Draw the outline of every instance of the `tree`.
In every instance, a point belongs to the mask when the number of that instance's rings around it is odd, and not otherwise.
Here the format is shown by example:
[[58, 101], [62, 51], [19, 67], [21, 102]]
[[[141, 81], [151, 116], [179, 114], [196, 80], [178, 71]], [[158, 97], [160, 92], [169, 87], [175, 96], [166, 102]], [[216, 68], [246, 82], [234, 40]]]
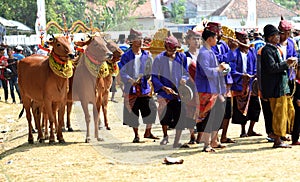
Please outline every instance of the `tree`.
[[10, 20], [15, 20], [23, 23], [33, 29], [35, 24], [37, 7], [36, 6], [36, 1], [20, 0], [1, 0], [0, 5], [1, 3], [0, 10], [0, 16]]
[[[110, 1], [108, 4], [109, 0], [94, 0], [96, 6], [89, 7], [89, 11], [88, 15], [93, 18], [93, 20], [98, 27], [104, 31], [111, 30], [128, 30], [130, 27], [135, 26], [135, 22], [133, 18], [132, 17], [128, 17], [129, 14], [135, 11], [137, 7], [145, 3], [147, 1], [145, 0], [120, 0]], [[112, 4], [111, 2], [115, 5], [110, 5]]]
[[185, 6], [186, 0], [179, 0], [171, 3], [171, 9], [165, 6], [162, 6], [162, 11], [163, 11], [166, 18], [170, 18], [171, 22], [176, 23], [183, 23], [184, 21], [184, 17], [186, 9]]

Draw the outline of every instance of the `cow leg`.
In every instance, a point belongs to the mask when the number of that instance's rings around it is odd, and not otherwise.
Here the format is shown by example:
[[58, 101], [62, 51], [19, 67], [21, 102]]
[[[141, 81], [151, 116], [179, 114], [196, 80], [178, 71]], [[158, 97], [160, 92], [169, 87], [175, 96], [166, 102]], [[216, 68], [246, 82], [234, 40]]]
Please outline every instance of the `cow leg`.
[[31, 100], [28, 98], [23, 98], [23, 107], [25, 108], [27, 121], [28, 121], [28, 142], [29, 144], [33, 144], [34, 142], [34, 140], [32, 132], [32, 127], [33, 129], [31, 122], [31, 114], [30, 110], [31, 104]]
[[97, 111], [99, 114], [98, 127], [99, 131], [102, 127], [101, 126], [100, 111], [101, 107], [102, 103], [101, 105], [102, 100], [102, 96], [100, 92], [97, 98], [96, 105]]
[[40, 107], [43, 107], [38, 104], [39, 103], [33, 102], [32, 107], [32, 111], [36, 127], [38, 131], [38, 136], [37, 140], [41, 143], [44, 143], [45, 138], [44, 138], [41, 126], [41, 112], [42, 108]]
[[44, 130], [45, 140], [48, 140], [49, 138], [48, 121], [49, 120], [48, 115], [44, 112], [46, 111], [43, 111], [43, 115], [42, 122], [44, 126]]
[[108, 99], [109, 94], [109, 90], [106, 90], [104, 94], [103, 94], [102, 109], [104, 117], [104, 120], [105, 126], [107, 130], [111, 130], [111, 129], [108, 125], [107, 111]]
[[70, 116], [72, 108], [73, 102], [67, 102], [67, 127], [69, 132], [73, 132], [73, 130], [71, 126], [70, 120]]
[[94, 124], [94, 134], [95, 138], [99, 141], [103, 141], [103, 139], [99, 137], [98, 122], [100, 118], [100, 115], [97, 109], [96, 104], [93, 104], [93, 108]]
[[45, 105], [45, 110], [49, 118], [50, 126], [50, 133], [49, 144], [53, 144], [55, 141], [54, 132], [53, 125], [55, 121], [55, 119], [53, 115], [52, 107], [52, 103], [50, 102], [46, 102]]
[[64, 121], [65, 107], [65, 103], [63, 103], [59, 105], [58, 116], [58, 120], [57, 135], [57, 139], [59, 142], [60, 143], [65, 143], [65, 141], [62, 134], [62, 129]]
[[90, 130], [89, 126], [90, 122], [90, 115], [88, 109], [88, 103], [83, 101], [81, 101], [81, 105], [85, 116], [86, 125], [87, 129], [86, 134], [86, 138], [85, 142], [88, 143], [90, 142]]

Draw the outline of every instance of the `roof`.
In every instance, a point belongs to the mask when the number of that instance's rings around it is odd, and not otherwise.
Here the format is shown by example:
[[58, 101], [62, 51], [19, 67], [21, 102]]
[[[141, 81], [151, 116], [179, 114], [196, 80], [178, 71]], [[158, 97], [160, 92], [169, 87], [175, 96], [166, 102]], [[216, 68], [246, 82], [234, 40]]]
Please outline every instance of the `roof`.
[[33, 31], [31, 28], [20, 22], [12, 20], [8, 20], [9, 22], [18, 27], [17, 28], [17, 29], [23, 31]]
[[[293, 17], [298, 15], [298, 14], [270, 0], [257, 0], [256, 3], [257, 18], [259, 18], [280, 17], [281, 15], [284, 17]], [[238, 19], [247, 17], [248, 13], [247, 2], [247, 0], [232, 0], [211, 14], [211, 16], [225, 16], [229, 19]]]
[[0, 17], [0, 23], [6, 27], [12, 28], [16, 28], [18, 26], [14, 24], [8, 20], [2, 17]]
[[138, 8], [137, 6], [136, 10], [129, 16], [134, 17], [141, 17], [139, 18], [153, 17], [153, 18], [155, 17], [154, 14], [151, 3], [151, 0], [146, 0], [146, 1], [142, 6], [141, 4]]

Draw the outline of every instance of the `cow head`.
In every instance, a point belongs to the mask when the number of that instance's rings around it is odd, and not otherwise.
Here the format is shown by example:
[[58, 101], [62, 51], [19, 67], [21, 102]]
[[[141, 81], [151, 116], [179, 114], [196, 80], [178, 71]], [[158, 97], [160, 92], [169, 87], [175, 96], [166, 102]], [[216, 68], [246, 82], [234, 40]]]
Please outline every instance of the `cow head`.
[[112, 55], [111, 51], [107, 48], [107, 44], [101, 36], [89, 36], [89, 39], [85, 41], [81, 41], [75, 42], [75, 45], [80, 46], [80, 47], [87, 46], [85, 50], [85, 53], [88, 58], [94, 63], [96, 64], [100, 64], [110, 59], [111, 59]]
[[111, 63], [115, 63], [119, 61], [123, 53], [123, 52], [115, 42], [111, 40], [107, 41], [107, 47], [113, 54], [112, 59], [111, 59], [107, 62]]
[[51, 54], [55, 57], [58, 57], [61, 61], [65, 62], [69, 60], [70, 58], [73, 59], [74, 59], [74, 55], [70, 46], [70, 43], [67, 38], [63, 36], [57, 37], [52, 36], [52, 38], [48, 41], [47, 42], [52, 48]]

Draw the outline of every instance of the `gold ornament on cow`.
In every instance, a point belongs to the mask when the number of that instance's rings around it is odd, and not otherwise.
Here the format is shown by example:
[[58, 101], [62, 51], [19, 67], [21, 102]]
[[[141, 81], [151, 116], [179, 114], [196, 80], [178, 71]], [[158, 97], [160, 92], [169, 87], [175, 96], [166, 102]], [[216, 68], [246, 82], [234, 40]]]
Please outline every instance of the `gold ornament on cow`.
[[57, 63], [53, 57], [51, 55], [49, 58], [49, 65], [52, 71], [57, 75], [63, 78], [69, 78], [73, 75], [72, 62], [73, 61], [69, 60], [64, 64], [61, 64]]
[[87, 67], [87, 68], [91, 74], [95, 77], [103, 78], [108, 76], [109, 74], [109, 68], [107, 63], [105, 62], [101, 63], [101, 65], [97, 65], [91, 62], [89, 58], [86, 55], [84, 61]]

